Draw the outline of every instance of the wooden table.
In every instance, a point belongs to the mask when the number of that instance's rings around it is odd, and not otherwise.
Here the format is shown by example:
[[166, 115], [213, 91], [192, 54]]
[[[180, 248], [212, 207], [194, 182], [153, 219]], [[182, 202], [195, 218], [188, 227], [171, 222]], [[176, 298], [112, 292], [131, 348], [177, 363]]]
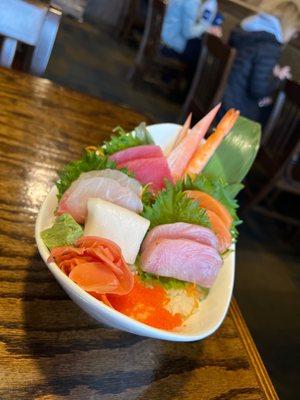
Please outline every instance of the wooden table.
[[114, 126], [119, 124], [127, 128], [134, 126], [145, 118], [135, 112], [57, 86], [49, 81], [0, 69], [0, 127], [1, 149], [0, 184], [0, 247], [1, 253], [0, 282], [0, 399], [48, 399], [99, 399], [103, 400], [120, 399], [174, 400], [189, 399], [277, 399], [276, 394], [238, 308], [233, 300], [229, 313], [220, 329], [208, 339], [194, 343], [183, 344], [148, 339], [101, 326], [89, 317], [70, 300], [58, 285], [43, 263], [37, 251], [34, 238], [35, 219], [42, 202], [57, 176], [55, 171], [65, 163], [80, 156], [83, 146], [98, 143], [109, 134]]

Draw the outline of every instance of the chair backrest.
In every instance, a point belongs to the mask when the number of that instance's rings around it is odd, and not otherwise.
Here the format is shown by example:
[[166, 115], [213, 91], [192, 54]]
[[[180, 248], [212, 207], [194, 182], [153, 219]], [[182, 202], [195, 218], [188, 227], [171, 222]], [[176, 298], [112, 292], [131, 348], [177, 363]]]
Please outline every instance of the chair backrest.
[[204, 34], [202, 42], [202, 46], [195, 74], [184, 104], [181, 115], [182, 121], [191, 112], [193, 113], [193, 117], [198, 120], [204, 116], [213, 107], [221, 101], [227, 82], [228, 77], [235, 57], [236, 51], [220, 39], [210, 34]]
[[150, 58], [154, 56], [159, 48], [162, 25], [166, 7], [167, 0], [149, 0], [145, 27], [142, 39], [136, 60], [136, 64], [139, 64], [143, 62], [144, 57]]
[[[0, 48], [0, 66], [11, 68], [16, 54], [18, 42], [27, 45], [27, 54], [21, 69], [26, 69], [31, 73], [38, 75], [43, 74], [48, 63], [56, 36], [61, 16], [61, 12], [52, 7], [48, 7], [39, 3], [20, 0], [0, 0], [0, 37], [2, 37], [2, 44]], [[29, 60], [28, 54], [31, 55]]]
[[274, 171], [278, 171], [285, 163], [290, 161], [299, 150], [300, 136], [300, 86], [297, 82], [288, 80], [283, 88], [279, 93], [275, 102], [271, 116], [264, 131], [263, 135], [260, 158], [264, 160], [268, 159], [270, 166]]

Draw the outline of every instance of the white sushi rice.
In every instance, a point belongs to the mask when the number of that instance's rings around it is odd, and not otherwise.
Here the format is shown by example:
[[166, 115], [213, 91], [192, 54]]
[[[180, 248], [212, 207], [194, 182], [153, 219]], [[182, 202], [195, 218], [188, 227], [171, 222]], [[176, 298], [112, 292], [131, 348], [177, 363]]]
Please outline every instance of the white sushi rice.
[[173, 314], [180, 313], [183, 317], [187, 318], [191, 315], [198, 309], [200, 302], [200, 296], [196, 295], [197, 291], [193, 294], [188, 293], [186, 289], [182, 288], [183, 289], [168, 289], [167, 293], [169, 301], [165, 308]]
[[[167, 291], [168, 303], [165, 307], [172, 315], [179, 313], [182, 317], [185, 320], [193, 314], [199, 310], [200, 302], [206, 297], [207, 293], [199, 287], [194, 291], [187, 290], [186, 288], [174, 289], [168, 289]], [[134, 265], [129, 265], [129, 267], [134, 274], [138, 274], [138, 268]], [[148, 282], [144, 282], [145, 285], [153, 286]]]

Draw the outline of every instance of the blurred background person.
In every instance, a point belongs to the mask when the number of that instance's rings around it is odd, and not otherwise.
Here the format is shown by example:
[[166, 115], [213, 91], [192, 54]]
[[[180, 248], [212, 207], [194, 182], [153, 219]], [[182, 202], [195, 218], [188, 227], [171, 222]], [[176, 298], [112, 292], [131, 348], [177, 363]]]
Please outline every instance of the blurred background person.
[[198, 0], [169, 0], [163, 23], [161, 37], [163, 44], [161, 51], [165, 56], [176, 58], [190, 65], [193, 70], [196, 66], [201, 48], [201, 37], [206, 31], [219, 37], [223, 36], [221, 27], [214, 24], [214, 21], [220, 20], [220, 16], [218, 16], [218, 5], [216, 0], [208, 0], [204, 1]]
[[298, 1], [280, 1], [268, 0], [262, 6], [263, 12], [245, 19], [241, 23], [241, 25], [232, 32], [229, 42], [237, 51], [236, 58], [229, 78], [227, 87], [224, 95], [222, 107], [220, 114], [221, 116], [229, 109], [233, 107], [239, 109], [243, 116], [264, 124], [266, 117], [266, 108], [272, 104], [272, 96], [274, 92], [279, 86], [280, 82], [291, 77], [291, 70], [289, 66], [280, 67], [278, 64], [283, 50], [283, 46], [296, 36], [300, 28], [300, 7]]

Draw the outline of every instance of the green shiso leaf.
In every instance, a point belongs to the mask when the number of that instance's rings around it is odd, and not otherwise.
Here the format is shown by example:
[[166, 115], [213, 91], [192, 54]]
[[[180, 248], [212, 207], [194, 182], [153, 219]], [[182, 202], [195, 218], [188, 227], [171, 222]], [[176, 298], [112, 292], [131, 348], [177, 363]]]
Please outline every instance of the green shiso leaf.
[[229, 183], [229, 184], [240, 183], [248, 173], [256, 157], [260, 145], [261, 133], [261, 126], [257, 123], [243, 117], [239, 117], [231, 132], [230, 132], [216, 151], [205, 168], [203, 172], [207, 175], [213, 178], [220, 178]]
[[77, 239], [83, 235], [83, 230], [81, 226], [75, 221], [71, 215], [66, 213], [56, 218], [55, 222], [52, 227], [45, 230], [41, 232], [41, 237], [46, 245], [50, 250], [56, 247], [67, 245], [73, 245]]
[[[56, 183], [58, 190], [58, 196], [59, 201], [63, 194], [70, 186], [75, 180], [79, 178], [80, 174], [84, 172], [88, 172], [94, 170], [100, 170], [108, 168], [112, 169], [116, 169], [116, 164], [98, 151], [91, 151], [85, 150], [83, 157], [79, 160], [71, 162], [65, 166], [65, 168], [59, 172], [59, 179]], [[128, 174], [126, 169], [122, 169], [122, 171]]]
[[121, 150], [142, 145], [155, 144], [150, 134], [146, 128], [146, 124], [143, 122], [132, 131], [130, 132], [125, 132], [124, 129], [118, 126], [112, 131], [118, 134], [113, 135], [109, 141], [105, 141], [102, 148], [106, 155], [111, 155]]
[[146, 219], [150, 220], [150, 228], [160, 225], [178, 222], [184, 222], [209, 227], [209, 221], [205, 210], [200, 208], [197, 202], [187, 197], [183, 192], [182, 183], [180, 182], [174, 186], [170, 182], [166, 182], [166, 188], [159, 192], [153, 204], [149, 205], [145, 205], [144, 210], [142, 214]]
[[224, 205], [230, 214], [233, 218], [233, 223], [231, 231], [233, 237], [237, 239], [238, 233], [235, 227], [242, 223], [238, 216], [236, 211], [238, 207], [238, 202], [234, 198], [237, 193], [243, 188], [243, 184], [233, 184], [231, 185], [225, 182], [223, 178], [211, 178], [206, 174], [202, 173], [194, 179], [188, 176], [184, 181], [183, 186], [185, 190], [198, 190], [204, 192], [208, 194], [217, 200]]
[[[170, 182], [166, 182], [165, 189], [158, 193], [157, 197], [154, 200], [150, 193], [150, 195], [144, 199], [144, 210], [142, 215], [150, 221], [150, 228], [160, 225], [178, 222], [184, 222], [209, 227], [209, 222], [205, 210], [200, 208], [198, 203], [193, 200], [188, 198], [183, 192], [183, 183], [180, 182], [174, 186]], [[135, 265], [138, 267], [138, 273], [142, 280], [151, 284], [159, 284], [168, 289], [182, 289], [189, 283], [173, 278], [157, 276], [143, 271], [140, 264], [140, 259], [138, 258]]]

